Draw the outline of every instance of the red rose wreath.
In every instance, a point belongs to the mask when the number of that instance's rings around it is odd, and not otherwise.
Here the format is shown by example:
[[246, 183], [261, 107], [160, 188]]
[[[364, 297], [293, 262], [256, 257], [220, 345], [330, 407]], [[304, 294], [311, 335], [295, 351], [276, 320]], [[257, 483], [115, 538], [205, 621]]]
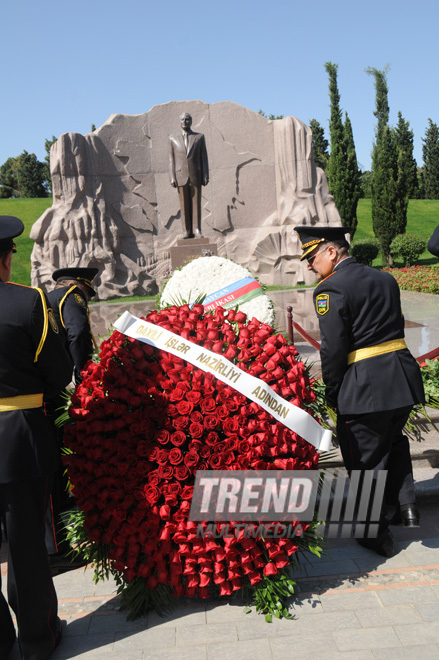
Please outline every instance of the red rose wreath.
[[[246, 586], [270, 588], [275, 604], [293, 591], [286, 569], [290, 566], [299, 545], [317, 546], [312, 526], [302, 523], [302, 529], [309, 532], [301, 538], [197, 538], [197, 523], [188, 520], [196, 470], [277, 469], [317, 469], [318, 457], [315, 448], [234, 389], [182, 359], [114, 331], [110, 338], [102, 343], [98, 361], [88, 363], [82, 374], [83, 379], [72, 396], [69, 411], [71, 422], [65, 428], [65, 444], [70, 452], [66, 459], [72, 491], [82, 512], [92, 558], [118, 574], [129, 601], [137, 599], [137, 605], [127, 604], [138, 613], [149, 607], [160, 607], [153, 595], [196, 596], [227, 595]], [[268, 384], [285, 399], [300, 407], [312, 406], [315, 401], [307, 368], [298, 358], [297, 350], [270, 326], [253, 319], [248, 323], [245, 313], [219, 308], [205, 315], [203, 305], [183, 305], [149, 313], [146, 320], [225, 357], [239, 367]], [[269, 598], [258, 609], [287, 616], [286, 607], [272, 604]], [[77, 528], [72, 537], [78, 541]]]

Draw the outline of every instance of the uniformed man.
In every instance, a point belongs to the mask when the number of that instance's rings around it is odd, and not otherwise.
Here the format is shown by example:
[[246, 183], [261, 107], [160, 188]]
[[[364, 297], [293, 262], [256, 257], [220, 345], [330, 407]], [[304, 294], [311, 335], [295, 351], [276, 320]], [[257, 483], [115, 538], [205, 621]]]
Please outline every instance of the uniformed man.
[[432, 254], [437, 257], [439, 257], [439, 226], [438, 224], [433, 232], [428, 242], [427, 247], [428, 251]]
[[[45, 295], [41, 290], [10, 283], [12, 255], [16, 250], [13, 239], [23, 232], [24, 226], [20, 219], [10, 216], [0, 216], [0, 370], [0, 510], [8, 541], [8, 602], [17, 617], [18, 637], [22, 659], [45, 660], [59, 643], [62, 633], [61, 622], [57, 615], [57, 599], [47, 555], [44, 536], [44, 519], [52, 474], [56, 466], [57, 450], [52, 428], [43, 411], [43, 399], [52, 396], [66, 386], [72, 375], [72, 362], [61, 340], [58, 327]], [[7, 658], [15, 642], [16, 635], [8, 604], [0, 592], [0, 658]]]
[[51, 277], [56, 283], [56, 288], [47, 294], [58, 324], [61, 328], [61, 333], [64, 338], [66, 346], [72, 357], [75, 367], [75, 379], [80, 381], [80, 373], [86, 362], [91, 358], [93, 346], [97, 347], [90, 326], [88, 302], [97, 294], [92, 285], [92, 281], [98, 272], [98, 268], [64, 268], [56, 270]]
[[350, 230], [342, 227], [318, 227], [300, 226], [295, 228], [300, 238], [302, 250], [301, 260], [307, 259], [308, 269], [316, 272], [319, 282], [314, 292], [314, 301], [319, 322], [321, 337], [320, 355], [327, 399], [337, 412], [337, 434], [346, 470], [388, 470], [385, 498], [377, 539], [365, 538], [359, 543], [384, 556], [391, 556], [394, 552], [392, 536], [388, 528], [391, 519], [400, 517], [406, 527], [419, 527], [419, 513], [416, 505], [409, 442], [402, 432], [414, 404], [424, 402], [423, 384], [419, 366], [407, 348], [404, 339], [404, 319], [402, 314], [399, 288], [393, 276], [356, 262], [349, 254], [349, 245], [344, 235]]
[[[91, 282], [98, 272], [98, 268], [83, 268], [77, 267], [57, 269], [52, 276], [56, 284], [55, 289], [49, 292], [47, 296], [52, 307], [66, 348], [70, 354], [74, 364], [74, 380], [80, 382], [82, 369], [92, 354], [94, 344], [97, 348], [90, 326], [88, 303], [96, 293]], [[46, 542], [53, 571], [58, 572], [75, 568], [85, 563], [72, 557], [62, 517], [63, 512], [71, 508], [75, 504], [68, 491], [68, 481], [62, 461], [63, 435], [62, 427], [56, 427], [55, 422], [65, 404], [61, 391], [58, 396], [46, 403], [46, 412], [53, 423], [59, 448], [59, 459], [51, 496], [51, 501], [47, 511], [46, 532]]]

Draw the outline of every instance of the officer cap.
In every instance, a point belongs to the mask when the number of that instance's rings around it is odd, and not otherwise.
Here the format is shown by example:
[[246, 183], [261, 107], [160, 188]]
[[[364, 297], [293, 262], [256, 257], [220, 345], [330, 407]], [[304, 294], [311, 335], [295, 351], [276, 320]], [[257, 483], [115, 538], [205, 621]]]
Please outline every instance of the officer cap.
[[15, 249], [15, 245], [12, 239], [21, 234], [24, 230], [24, 225], [21, 220], [13, 216], [6, 216], [2, 215], [0, 218], [0, 252], [8, 252]]
[[354, 230], [350, 227], [306, 226], [297, 226], [293, 229], [298, 233], [303, 252], [300, 258], [301, 261], [306, 258], [320, 243], [333, 241], [346, 240], [345, 234], [352, 232]]
[[86, 285], [89, 291], [91, 296], [95, 296], [96, 292], [92, 285], [92, 281], [98, 272], [98, 268], [89, 267], [89, 268], [76, 267], [74, 268], [64, 268], [56, 270], [52, 275], [53, 280], [57, 281], [61, 279], [67, 279], [76, 280]]

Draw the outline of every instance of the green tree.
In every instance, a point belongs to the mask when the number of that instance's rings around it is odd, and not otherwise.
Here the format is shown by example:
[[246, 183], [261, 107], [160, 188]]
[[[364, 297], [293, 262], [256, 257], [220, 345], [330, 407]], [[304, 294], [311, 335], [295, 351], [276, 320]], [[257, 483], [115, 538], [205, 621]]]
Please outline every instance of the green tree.
[[18, 185], [20, 193], [20, 197], [30, 198], [47, 197], [47, 190], [44, 185], [44, 163], [38, 161], [35, 154], [30, 154], [26, 151], [24, 151], [18, 158], [19, 165], [18, 172]]
[[350, 225], [355, 230], [350, 234], [353, 238], [357, 224], [357, 208], [361, 193], [361, 174], [358, 165], [351, 123], [347, 113], [345, 113], [345, 118], [343, 135], [346, 155], [346, 170], [345, 209], [346, 218], [350, 218]]
[[372, 172], [368, 170], [360, 173], [361, 193], [362, 198], [372, 198]]
[[352, 237], [357, 225], [356, 209], [360, 192], [360, 181], [350, 121], [346, 130], [343, 124], [340, 106], [340, 97], [337, 80], [338, 65], [327, 61], [324, 65], [329, 77], [329, 87], [331, 114], [329, 127], [330, 131], [331, 150], [328, 165], [326, 169], [329, 187], [341, 217], [343, 226], [353, 227]]
[[425, 136], [422, 140], [424, 144], [422, 148], [424, 165], [423, 170], [423, 178], [425, 194], [425, 199], [439, 199], [439, 127], [429, 118], [428, 120], [429, 124], [426, 130]]
[[326, 171], [329, 159], [329, 151], [328, 153], [329, 142], [325, 139], [324, 129], [316, 119], [311, 119], [309, 123], [312, 133], [312, 146], [315, 165]]
[[45, 139], [45, 148], [46, 154], [43, 165], [44, 167], [43, 171], [44, 183], [48, 190], [52, 193], [52, 183], [50, 171], [50, 151], [51, 147], [58, 139], [52, 134], [52, 139]]
[[374, 114], [377, 120], [372, 156], [372, 221], [374, 234], [379, 239], [383, 256], [388, 265], [393, 265], [393, 259], [390, 253], [390, 245], [394, 237], [405, 232], [406, 220], [403, 216], [399, 198], [400, 194], [400, 183], [398, 179], [398, 164], [397, 153], [392, 132], [388, 124], [389, 115], [387, 76], [388, 66], [383, 71], [369, 66], [365, 71], [375, 79], [376, 101], [376, 107]]
[[17, 174], [19, 165], [17, 158], [10, 157], [0, 167], [0, 198], [7, 198], [19, 196], [18, 187], [18, 178]]
[[417, 172], [417, 164], [413, 154], [413, 142], [414, 136], [413, 132], [410, 128], [409, 122], [404, 120], [400, 111], [398, 113], [398, 123], [393, 132], [396, 147], [398, 152], [399, 164], [399, 175], [404, 180], [409, 198], [417, 198], [419, 193], [418, 177]]
[[260, 115], [270, 120], [275, 120], [284, 118], [284, 114], [280, 115], [269, 114], [268, 116], [260, 109], [258, 112]]

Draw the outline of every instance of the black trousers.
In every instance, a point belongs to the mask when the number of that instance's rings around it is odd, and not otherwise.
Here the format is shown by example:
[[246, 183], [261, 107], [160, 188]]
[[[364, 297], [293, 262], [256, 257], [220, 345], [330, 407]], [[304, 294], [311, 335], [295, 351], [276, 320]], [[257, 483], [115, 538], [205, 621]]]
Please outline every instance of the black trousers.
[[[4, 484], [0, 484], [0, 506], [8, 541], [8, 572], [7, 583], [8, 601], [16, 616], [18, 627], [18, 636], [23, 660], [46, 660], [54, 649], [57, 620], [57, 598], [52, 579], [45, 542], [45, 514], [51, 486], [51, 477], [46, 476], [23, 481]], [[4, 596], [0, 594], [0, 660], [5, 660], [15, 641], [15, 632], [9, 608]]]
[[383, 514], [387, 521], [400, 506], [415, 503], [415, 492], [409, 443], [408, 439], [402, 432], [413, 407], [409, 406], [388, 411], [377, 412], [361, 415], [338, 415], [337, 422], [337, 435], [346, 469], [349, 473], [353, 470], [388, 470], [384, 499]]

